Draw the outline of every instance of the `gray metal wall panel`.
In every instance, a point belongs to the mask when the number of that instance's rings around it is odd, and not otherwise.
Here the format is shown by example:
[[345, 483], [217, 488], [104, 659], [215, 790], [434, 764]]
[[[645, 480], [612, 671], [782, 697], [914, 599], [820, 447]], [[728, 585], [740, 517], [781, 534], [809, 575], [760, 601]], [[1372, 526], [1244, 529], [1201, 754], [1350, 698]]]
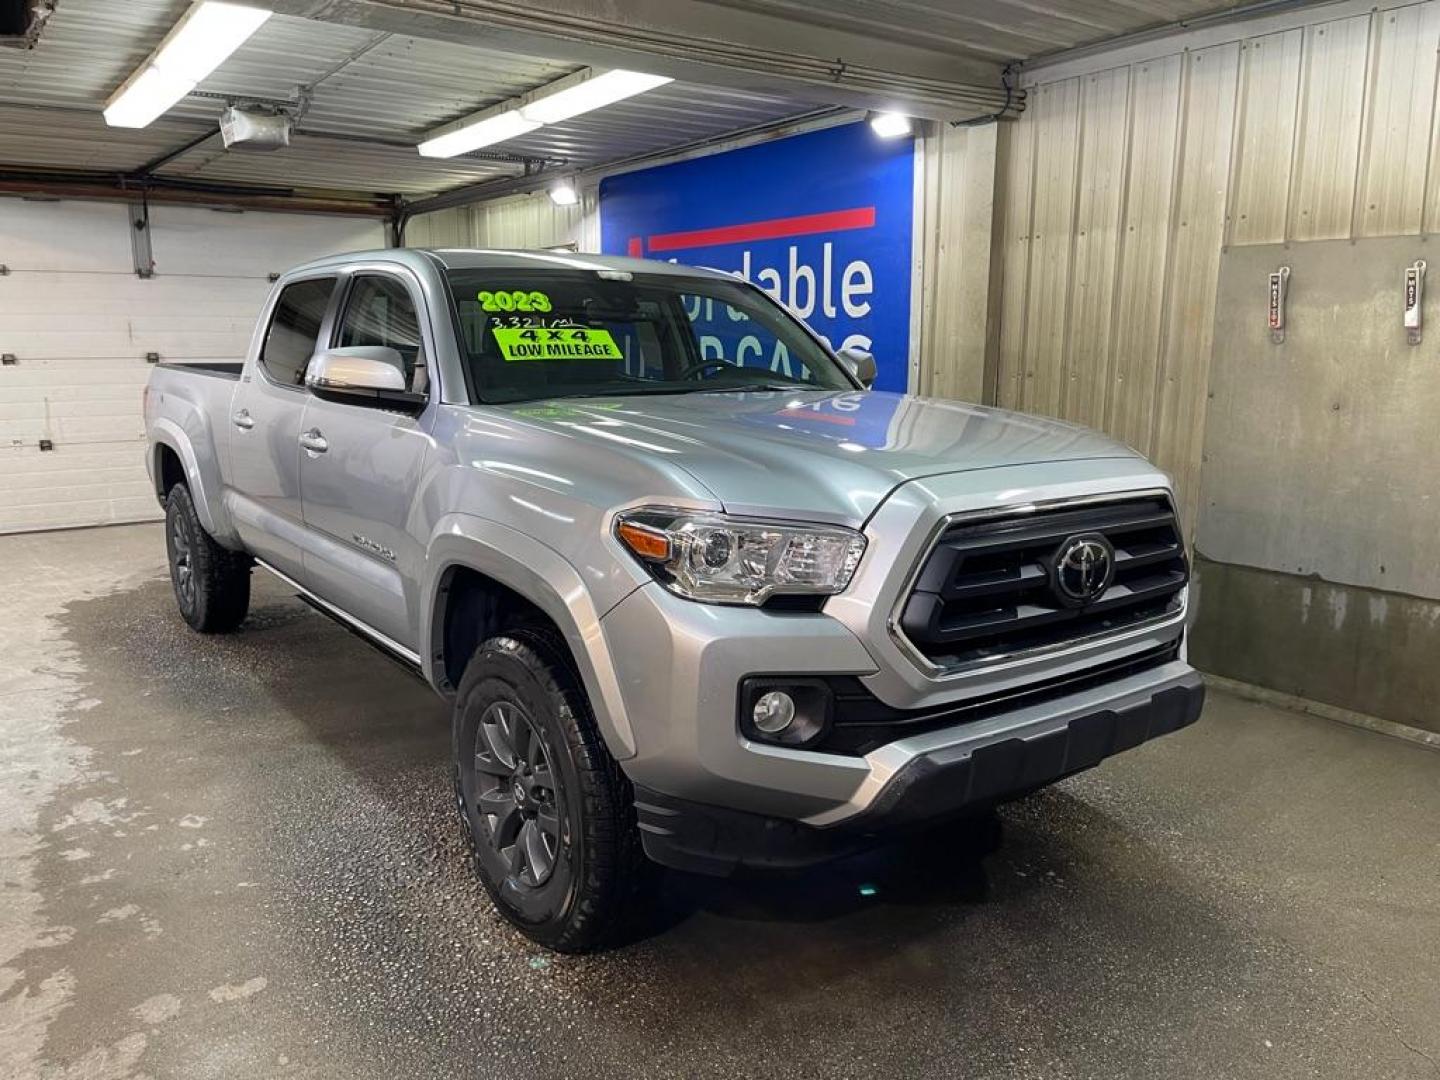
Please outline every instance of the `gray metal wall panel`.
[[991, 270], [996, 168], [996, 125], [954, 129], [947, 125], [926, 136], [922, 144], [923, 185], [922, 220], [915, 223], [922, 246], [921, 345], [918, 393], [978, 402], [985, 396], [988, 315], [991, 297]]
[[1150, 448], [1155, 384], [1160, 338], [1178, 140], [1182, 60], [1177, 56], [1135, 66], [1133, 72], [1130, 147], [1113, 356], [1107, 396], [1105, 429], [1142, 451]]
[[1217, 272], [1224, 231], [1224, 217], [1234, 125], [1239, 46], [1230, 43], [1191, 53], [1182, 124], [1186, 133], [1180, 165], [1178, 198], [1168, 277], [1165, 344], [1157, 384], [1155, 435], [1150, 446], [1153, 459], [1174, 476], [1185, 520], [1193, 522], [1198, 498], [1200, 459], [1209, 376]]
[[1293, 174], [1289, 237], [1296, 240], [1337, 238], [1350, 235], [1367, 78], [1371, 18], [1368, 14], [1307, 27], [1301, 85], [1302, 98]]
[[1280, 242], [1285, 237], [1303, 38], [1301, 28], [1256, 38], [1241, 44], [1240, 136], [1237, 142], [1229, 226], [1231, 244]]
[[1003, 199], [1005, 210], [1000, 244], [1002, 289], [998, 355], [997, 402], [1006, 407], [1020, 407], [1025, 368], [1032, 223], [1034, 208], [1036, 134], [1039, 129], [1033, 119], [1007, 125], [1000, 134], [1004, 160]]
[[1081, 156], [1070, 320], [1060, 413], [1068, 419], [1094, 426], [1103, 426], [1115, 327], [1117, 274], [1124, 205], [1124, 190], [1129, 122], [1129, 69], [1122, 68], [1085, 77], [1082, 81], [1082, 130], [1084, 134]]
[[582, 190], [580, 203], [570, 206], [558, 206], [544, 193], [521, 195], [417, 216], [407, 226], [405, 239], [409, 247], [472, 247], [510, 249], [536, 249], [573, 245], [576, 251], [598, 250], [598, 191], [593, 185]]
[[1364, 140], [1355, 235], [1368, 236], [1413, 234], [1420, 231], [1423, 218], [1425, 178], [1430, 159], [1430, 137], [1436, 80], [1436, 44], [1440, 37], [1440, 4], [1431, 2], [1383, 13], [1376, 17], [1377, 59]]
[[1030, 326], [1026, 350], [1025, 376], [1020, 398], [1023, 409], [1055, 415], [1059, 412], [1067, 336], [1071, 262], [1074, 241], [1080, 130], [1080, 80], [1072, 79], [1042, 87], [1027, 105], [1033, 109], [1039, 152], [1037, 156], [1029, 309]]

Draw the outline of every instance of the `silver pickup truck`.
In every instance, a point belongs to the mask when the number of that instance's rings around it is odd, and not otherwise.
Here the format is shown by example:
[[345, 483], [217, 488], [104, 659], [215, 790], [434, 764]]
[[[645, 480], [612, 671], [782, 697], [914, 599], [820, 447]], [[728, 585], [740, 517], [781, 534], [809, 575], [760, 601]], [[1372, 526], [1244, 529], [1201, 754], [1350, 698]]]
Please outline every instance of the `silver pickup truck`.
[[150, 473], [166, 514], [169, 563], [180, 613], [196, 631], [232, 631], [246, 618], [252, 566], [270, 570], [306, 600], [412, 667], [452, 704], [456, 795], [482, 880], [500, 911], [537, 942], [570, 952], [605, 945], [639, 906], [654, 864], [707, 873], [807, 865], [873, 844], [896, 832], [986, 810], [1197, 719], [1204, 688], [1183, 654], [1188, 565], [1167, 477], [1127, 448], [1078, 426], [959, 403], [870, 391], [875, 361], [854, 349], [837, 353], [757, 286], [721, 273], [621, 258], [513, 252], [388, 250], [323, 259], [284, 274], [265, 305], [243, 366], [158, 366], [145, 393]]

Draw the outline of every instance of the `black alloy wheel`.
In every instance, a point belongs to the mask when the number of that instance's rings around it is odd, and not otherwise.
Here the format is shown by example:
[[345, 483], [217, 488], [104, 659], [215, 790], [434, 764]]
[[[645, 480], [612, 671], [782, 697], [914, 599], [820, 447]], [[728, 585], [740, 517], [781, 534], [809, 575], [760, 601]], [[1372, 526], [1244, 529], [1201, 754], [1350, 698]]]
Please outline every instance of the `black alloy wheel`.
[[520, 704], [502, 700], [489, 704], [476, 727], [474, 751], [477, 808], [486, 824], [490, 846], [507, 868], [505, 884], [512, 889], [537, 888], [551, 880], [562, 848], [569, 841], [555, 771], [543, 738]]
[[192, 551], [188, 534], [187, 523], [180, 514], [171, 515], [170, 528], [171, 557], [173, 580], [179, 606], [184, 613], [193, 612], [195, 607], [196, 589]]

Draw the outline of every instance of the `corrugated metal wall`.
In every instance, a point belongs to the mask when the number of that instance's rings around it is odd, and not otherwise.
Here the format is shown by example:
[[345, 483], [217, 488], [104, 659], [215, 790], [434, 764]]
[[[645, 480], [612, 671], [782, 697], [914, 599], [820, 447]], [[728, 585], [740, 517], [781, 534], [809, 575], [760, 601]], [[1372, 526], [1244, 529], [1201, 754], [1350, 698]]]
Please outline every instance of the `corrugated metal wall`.
[[921, 170], [921, 198], [915, 227], [921, 264], [919, 365], [912, 386], [921, 394], [978, 402], [986, 397], [988, 340], [987, 333], [992, 295], [991, 266], [997, 126], [993, 125], [970, 128], [939, 126], [922, 140], [917, 168]]
[[580, 202], [572, 206], [558, 206], [544, 193], [511, 197], [418, 216], [407, 225], [405, 237], [408, 247], [472, 247], [514, 249], [534, 249], [574, 245], [574, 251], [599, 251], [598, 193], [594, 186], [582, 190]]
[[1001, 262], [998, 399], [1006, 406], [1063, 417], [1104, 428], [1151, 456], [1176, 477], [1192, 528], [1195, 519], [1221, 246], [1429, 232], [1440, 222], [1440, 141], [1434, 106], [1440, 26], [1440, 4], [1432, 2], [1345, 14], [1318, 8], [1309, 24], [1246, 38], [1237, 23], [1235, 40], [1189, 49], [1109, 68], [1098, 56], [1091, 71], [1049, 81], [1038, 71], [1022, 119], [1002, 126], [998, 199], [1004, 204], [997, 249]]

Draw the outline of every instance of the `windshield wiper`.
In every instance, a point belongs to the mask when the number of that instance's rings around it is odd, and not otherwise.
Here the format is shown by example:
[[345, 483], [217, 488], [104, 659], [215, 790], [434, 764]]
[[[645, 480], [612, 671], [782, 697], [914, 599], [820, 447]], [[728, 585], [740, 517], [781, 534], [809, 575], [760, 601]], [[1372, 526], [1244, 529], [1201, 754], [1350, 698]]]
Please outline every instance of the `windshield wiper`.
[[809, 390], [818, 388], [800, 382], [789, 382], [785, 383], [752, 383], [724, 386], [701, 386], [689, 392], [704, 393], [775, 391]]

